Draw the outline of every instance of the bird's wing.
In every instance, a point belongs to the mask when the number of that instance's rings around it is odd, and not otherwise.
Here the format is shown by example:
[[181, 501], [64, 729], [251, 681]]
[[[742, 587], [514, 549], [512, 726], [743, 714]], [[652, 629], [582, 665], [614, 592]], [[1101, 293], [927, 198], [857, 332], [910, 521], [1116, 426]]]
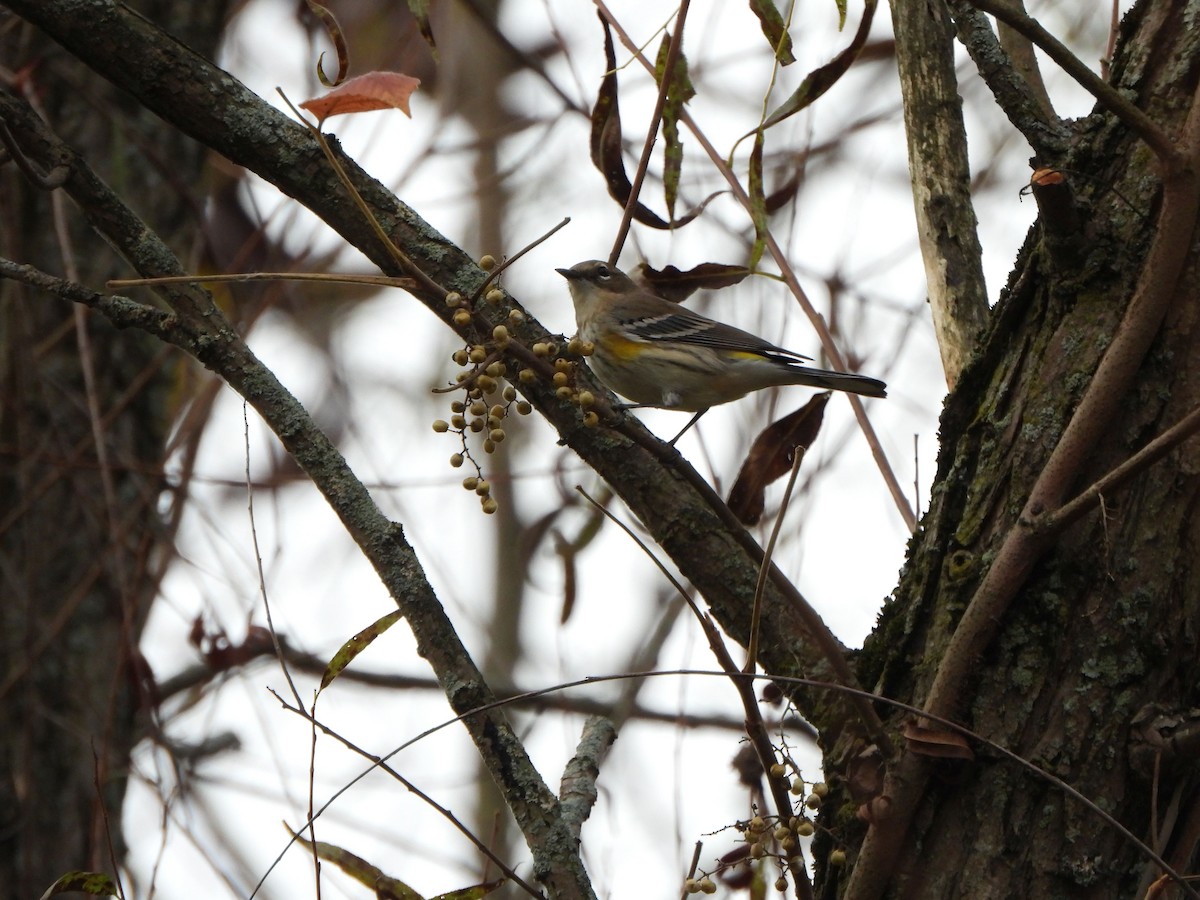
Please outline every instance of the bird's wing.
[[630, 337], [647, 341], [675, 341], [700, 345], [717, 349], [754, 353], [770, 358], [777, 358], [784, 362], [809, 360], [809, 357], [772, 344], [744, 330], [711, 319], [693, 311], [680, 307], [655, 315], [620, 319]]

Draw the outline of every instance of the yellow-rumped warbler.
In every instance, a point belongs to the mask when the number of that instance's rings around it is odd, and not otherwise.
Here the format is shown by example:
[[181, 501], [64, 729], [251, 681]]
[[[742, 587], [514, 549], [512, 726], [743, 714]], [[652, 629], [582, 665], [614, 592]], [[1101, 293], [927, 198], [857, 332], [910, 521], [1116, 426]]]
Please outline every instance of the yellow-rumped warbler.
[[624, 408], [657, 407], [697, 413], [684, 431], [710, 407], [741, 398], [754, 390], [783, 385], [803, 385], [879, 397], [887, 396], [884, 382], [866, 376], [809, 368], [799, 364], [809, 358], [777, 346], [743, 330], [716, 321], [648, 292], [619, 270], [594, 259], [556, 270], [568, 280], [576, 314], [578, 337], [595, 345], [588, 362], [599, 379], [612, 390], [634, 402]]

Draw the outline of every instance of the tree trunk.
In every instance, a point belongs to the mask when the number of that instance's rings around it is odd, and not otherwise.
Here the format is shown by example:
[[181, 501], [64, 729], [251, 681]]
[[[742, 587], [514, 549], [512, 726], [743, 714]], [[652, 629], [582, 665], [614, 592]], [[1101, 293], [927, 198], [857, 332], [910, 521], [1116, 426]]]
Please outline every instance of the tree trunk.
[[[1200, 781], [1194, 750], [1189, 757], [1166, 748], [1159, 760], [1146, 741], [1170, 727], [1197, 726], [1200, 566], [1195, 565], [1200, 519], [1196, 514], [1200, 446], [1193, 437], [1125, 484], [1098, 497], [1088, 512], [1058, 536], [1034, 567], [1000, 620], [992, 624], [986, 648], [975, 659], [951, 716], [1093, 799], [1180, 871], [1195, 872], [1200, 831]], [[950, 398], [942, 419], [942, 450], [930, 509], [915, 540], [900, 584], [860, 660], [861, 683], [921, 707], [962, 616], [1009, 533], [1027, 525], [1026, 500], [1071, 419], [1143, 278], [1163, 206], [1163, 174], [1147, 146], [1107, 112], [1074, 123], [1070, 157], [1055, 161], [1074, 190], [1082, 231], [1053, 234], [1044, 210], [1017, 262], [980, 351]], [[928, 776], [887, 878], [852, 876], [851, 897], [1141, 897], [1160, 872], [1126, 839], [1058, 787], [978, 745], [974, 762], [924, 760]], [[1196, 408], [1200, 398], [1200, 298], [1194, 212], [1184, 228], [1187, 258], [1162, 326], [1123, 395], [1116, 414], [1088, 449], [1067, 500]], [[1112, 81], [1171, 136], [1180, 135], [1196, 84], [1200, 32], [1187, 24], [1197, 14], [1197, 4], [1142, 2], [1126, 17]], [[855, 819], [856, 802], [829, 817], [835, 834], [851, 851], [847, 869], [827, 869], [822, 896], [834, 897], [840, 872], [850, 872], [865, 826]], [[892, 814], [885, 802], [864, 817], [878, 821]], [[883, 710], [897, 728], [908, 716]]]
[[[6, 896], [37, 897], [66, 870], [111, 870], [122, 855], [121, 810], [138, 719], [146, 700], [136, 643], [170, 543], [157, 509], [162, 491], [163, 440], [169, 419], [168, 391], [181, 358], [145, 335], [116, 332], [106, 321], [7, 280], [0, 281], [0, 369], [3, 380], [0, 443], [0, 565], [3, 579], [0, 630], [0, 874]], [[200, 171], [204, 151], [85, 68], [31, 27], [9, 19], [0, 30], [0, 58], [19, 75], [12, 93], [29, 97], [53, 130], [78, 149], [108, 182], [129, 197], [153, 198], [154, 207], [139, 210], [162, 235], [195, 235], [203, 198], [187, 193]], [[69, 201], [54, 204], [53, 191], [38, 189], [11, 164], [0, 167], [0, 254], [99, 288], [107, 278], [130, 275], [130, 268], [110, 253], [101, 253]], [[165, 2], [139, 4], [144, 12], [205, 53], [213, 52], [225, 5]]]

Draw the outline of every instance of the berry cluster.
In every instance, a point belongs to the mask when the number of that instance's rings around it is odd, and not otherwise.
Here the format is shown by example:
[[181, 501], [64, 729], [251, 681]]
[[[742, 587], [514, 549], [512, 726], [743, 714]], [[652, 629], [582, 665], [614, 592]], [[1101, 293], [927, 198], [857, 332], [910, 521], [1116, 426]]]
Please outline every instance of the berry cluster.
[[[730, 887], [735, 889], [749, 886], [754, 877], [748, 867], [752, 862], [776, 860], [780, 869], [774, 884], [775, 889], [782, 893], [788, 889], [787, 867], [789, 859], [795, 855], [800, 839], [812, 837], [815, 827], [805, 810], [818, 810], [829, 789], [825, 783], [813, 783], [807, 794], [804, 780], [798, 776], [792, 779], [789, 790], [793, 796], [804, 796], [803, 807], [798, 802], [793, 814], [785, 821], [783, 817], [755, 814], [750, 820], [734, 825], [743, 840], [737, 848], [721, 857], [714, 873], [701, 873], [684, 881], [685, 893], [713, 893], [716, 888], [711, 875], [715, 874]], [[783, 763], [775, 763], [768, 772], [772, 779], [788, 778], [789, 767]], [[844, 865], [844, 851], [836, 850], [830, 856], [830, 865]]]
[[[456, 432], [460, 437], [463, 449], [450, 457], [450, 465], [458, 469], [469, 462], [476, 474], [463, 479], [463, 487], [478, 494], [484, 513], [493, 514], [498, 507], [481, 467], [472, 454], [468, 434], [481, 434], [483, 453], [491, 454], [506, 437], [505, 421], [515, 411], [519, 416], [532, 413], [532, 404], [518, 397], [516, 389], [505, 381], [510, 377], [509, 368], [503, 357], [513, 340], [507, 324], [499, 324], [493, 328], [490, 341], [468, 345], [454, 352], [451, 359], [464, 370], [457, 373], [454, 387], [446, 390], [463, 391], [466, 398], [451, 401], [449, 420], [438, 419], [433, 422], [433, 430], [438, 433]], [[542, 340], [531, 345], [527, 351], [553, 367], [552, 380], [559, 398], [577, 404], [583, 412], [583, 425], [593, 428], [600, 421], [592, 407], [596, 400], [592, 392], [574, 387], [576, 361], [558, 355], [561, 347], [554, 340]], [[452, 319], [457, 326], [466, 327], [473, 321], [472, 302], [455, 291], [446, 295], [445, 304], [453, 310]], [[567, 353], [577, 357], [590, 355], [593, 349], [590, 343], [572, 337], [567, 345]], [[516, 381], [529, 385], [542, 376], [535, 368], [523, 367], [516, 372]], [[492, 288], [482, 297], [489, 305], [498, 306], [507, 299], [504, 290]], [[508, 322], [514, 326], [523, 324], [527, 318], [520, 309], [514, 308], [508, 311]], [[494, 269], [495, 259], [485, 256], [480, 262], [482, 269]]]
[[[471, 452], [468, 442], [468, 434], [484, 434], [481, 445], [484, 453], [491, 454], [506, 437], [505, 422], [510, 414], [529, 415], [533, 408], [526, 400], [519, 400], [515, 387], [502, 382], [507, 373], [507, 365], [499, 358], [499, 346], [490, 349], [482, 345], [474, 345], [454, 352], [452, 359], [466, 370], [458, 373], [457, 386], [465, 392], [465, 399], [451, 400], [449, 421], [440, 419], [433, 422], [433, 431], [440, 433], [453, 431], [459, 434], [463, 450], [450, 456], [450, 464], [457, 469], [469, 461], [476, 473], [463, 479], [463, 487], [476, 493], [480, 498], [483, 511], [491, 515], [498, 508], [495, 499], [490, 496], [491, 486]], [[507, 344], [507, 331], [498, 338], [494, 331], [494, 341]], [[504, 326], [497, 326], [498, 333]]]

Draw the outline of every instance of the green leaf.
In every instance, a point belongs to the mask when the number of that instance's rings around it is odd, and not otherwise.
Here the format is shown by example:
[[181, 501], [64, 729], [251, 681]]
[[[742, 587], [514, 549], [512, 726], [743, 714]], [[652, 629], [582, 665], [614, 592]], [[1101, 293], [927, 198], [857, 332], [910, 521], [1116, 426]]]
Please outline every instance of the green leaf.
[[670, 33], [665, 33], [658, 52], [655, 73], [656, 81], [661, 87], [664, 77], [669, 78], [662, 118], [664, 142], [664, 170], [663, 174], [665, 201], [669, 216], [673, 219], [677, 198], [683, 158], [683, 148], [679, 133], [679, 119], [685, 105], [696, 93], [690, 80], [685, 56], [680, 53], [672, 72], [664, 75], [671, 39]]
[[750, 254], [749, 266], [750, 270], [755, 270], [766, 248], [766, 238], [768, 226], [768, 217], [764, 187], [763, 170], [764, 132], [760, 129], [755, 135], [754, 145], [749, 159], [748, 186], [751, 218], [755, 228], [755, 240]]
[[810, 73], [792, 95], [770, 114], [761, 127], [765, 130], [804, 109], [825, 93], [849, 68], [859, 54], [866, 41], [877, 5], [878, 0], [866, 0], [864, 13], [858, 29], [850, 45], [831, 61]]
[[65, 893], [78, 892], [86, 893], [95, 896], [118, 896], [119, 892], [116, 885], [111, 877], [104, 873], [95, 872], [73, 871], [63, 875], [48, 888], [40, 899], [45, 900], [56, 895]]
[[324, 690], [350, 663], [378, 637], [385, 632], [401, 618], [401, 612], [397, 610], [382, 617], [346, 641], [329, 662], [323, 674], [319, 690]]
[[[337, 866], [349, 876], [375, 891], [377, 900], [424, 900], [423, 896], [401, 880], [385, 874], [381, 869], [353, 853], [329, 842], [317, 841], [315, 845], [318, 857]], [[479, 900], [505, 883], [507, 879], [500, 879], [439, 895], [435, 900]], [[311, 849], [314, 845], [300, 834], [292, 833], [299, 844]]]
[[[792, 43], [783, 19], [772, 0], [749, 0], [750, 9], [758, 17], [763, 34], [767, 38], [776, 57], [780, 64], [786, 66], [796, 61], [792, 51]], [[844, 20], [844, 9], [846, 0], [836, 0], [843, 11], [842, 15]]]
[[[632, 193], [632, 183], [625, 170], [617, 88], [615, 52], [608, 23], [600, 16], [605, 35], [606, 72], [591, 117], [590, 151], [593, 163], [605, 179], [610, 195], [623, 206], [627, 204]], [[678, 229], [697, 218], [710, 201], [722, 192], [715, 192], [683, 216], [667, 222], [639, 201], [633, 204], [633, 218], [643, 225], [662, 230]]]
[[[348, 875], [366, 886], [375, 890], [377, 898], [384, 900], [425, 900], [420, 894], [401, 881], [384, 874], [382, 870], [357, 855], [334, 844], [318, 840], [315, 844], [316, 853], [319, 858], [335, 865]], [[300, 834], [293, 833], [298, 843], [310, 849], [315, 845]]]

